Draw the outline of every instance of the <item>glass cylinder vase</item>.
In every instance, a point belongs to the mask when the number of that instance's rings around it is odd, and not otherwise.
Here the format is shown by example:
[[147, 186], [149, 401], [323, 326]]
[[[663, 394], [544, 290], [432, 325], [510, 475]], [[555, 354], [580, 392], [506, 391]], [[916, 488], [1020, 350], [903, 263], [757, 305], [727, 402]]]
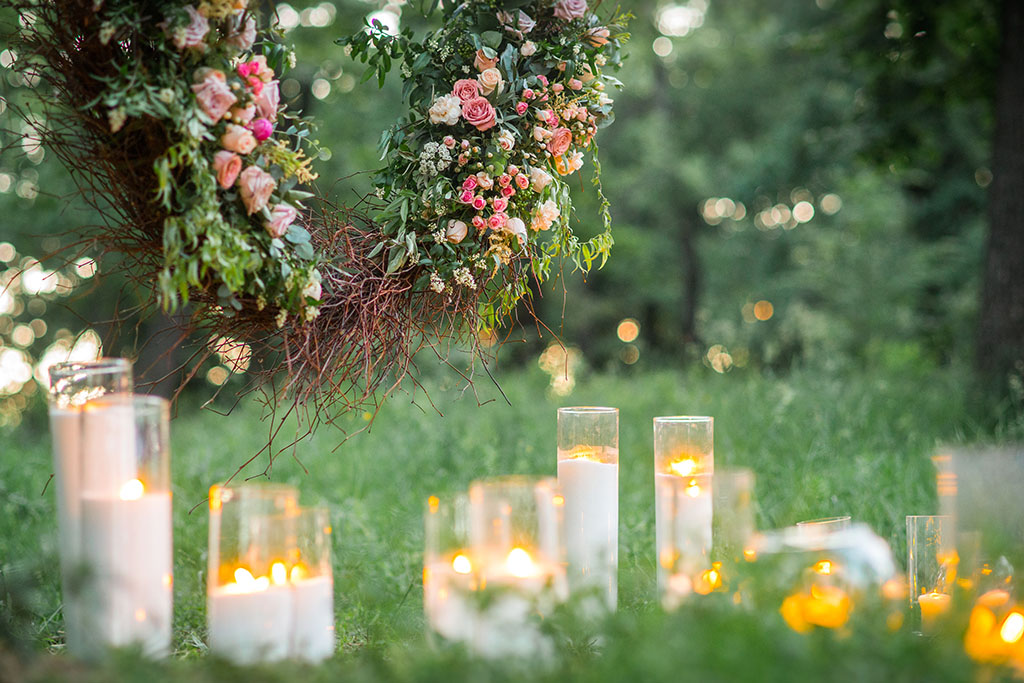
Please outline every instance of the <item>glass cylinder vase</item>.
[[558, 484], [564, 499], [564, 525], [568, 580], [571, 592], [576, 595], [596, 594], [607, 609], [614, 611], [617, 603], [618, 532], [618, 409], [608, 407], [564, 407], [557, 410], [557, 462]]
[[423, 575], [424, 611], [430, 636], [453, 642], [471, 644], [474, 633], [475, 605], [473, 596], [478, 587], [477, 571], [479, 566], [470, 547], [469, 528], [469, 498], [464, 492], [445, 499], [435, 496], [429, 496], [425, 518], [425, 545]]

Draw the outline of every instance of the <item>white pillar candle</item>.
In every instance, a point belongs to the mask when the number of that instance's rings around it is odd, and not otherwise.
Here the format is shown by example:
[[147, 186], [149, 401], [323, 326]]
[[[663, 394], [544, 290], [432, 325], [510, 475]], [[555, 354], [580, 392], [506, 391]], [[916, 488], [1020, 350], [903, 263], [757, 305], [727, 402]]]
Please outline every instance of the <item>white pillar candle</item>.
[[207, 602], [210, 652], [239, 664], [249, 664], [281, 660], [288, 657], [291, 645], [289, 635], [292, 631], [294, 610], [292, 589], [287, 585], [270, 585], [265, 576], [260, 578], [264, 581], [252, 580], [252, 585], [233, 583], [211, 589]]
[[475, 582], [470, 561], [465, 555], [458, 555], [451, 561], [432, 562], [424, 568], [424, 609], [428, 624], [432, 631], [446, 639], [455, 642], [471, 642], [474, 631], [474, 617], [475, 611], [471, 603]]
[[90, 651], [100, 651], [103, 647], [140, 644], [148, 656], [167, 656], [171, 639], [173, 589], [172, 528], [172, 506], [170, 493], [144, 493], [141, 481], [130, 480], [119, 498], [86, 494], [81, 499], [82, 559], [90, 582], [80, 618], [86, 626], [85, 634]]
[[331, 656], [335, 649], [335, 642], [333, 580], [327, 575], [291, 581], [294, 615], [292, 624], [290, 656], [309, 662], [319, 662]]
[[682, 477], [675, 474], [657, 473], [656, 478], [656, 538], [659, 586], [663, 592], [687, 583], [677, 578], [670, 584], [668, 580], [673, 571], [693, 574], [705, 570], [710, 566], [709, 556], [712, 540], [712, 500], [711, 475], [697, 475]]
[[607, 462], [598, 457], [594, 455], [581, 455], [577, 457], [564, 457], [560, 452], [557, 468], [559, 488], [564, 498], [564, 525], [569, 578], [573, 588], [598, 588], [603, 592], [608, 608], [614, 611], [617, 601], [618, 514], [618, 475], [617, 454]]
[[81, 572], [81, 553], [80, 549], [81, 529], [80, 479], [82, 422], [79, 409], [51, 407], [49, 412], [52, 437], [60, 548], [62, 579], [63, 612], [67, 645], [71, 652], [80, 653], [86, 648], [80, 640], [84, 632], [80, 624], [80, 600], [75, 587], [81, 583], [77, 579]]

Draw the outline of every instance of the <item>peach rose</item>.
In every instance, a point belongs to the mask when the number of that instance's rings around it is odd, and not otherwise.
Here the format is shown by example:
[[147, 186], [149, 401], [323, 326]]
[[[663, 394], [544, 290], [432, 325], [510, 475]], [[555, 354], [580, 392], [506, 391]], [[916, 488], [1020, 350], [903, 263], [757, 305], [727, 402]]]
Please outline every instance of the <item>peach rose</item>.
[[445, 238], [452, 243], [459, 243], [466, 237], [468, 229], [465, 222], [458, 220], [450, 220], [446, 231]]
[[245, 51], [250, 49], [255, 41], [256, 33], [256, 23], [254, 17], [249, 16], [244, 23], [236, 25], [235, 31], [231, 33], [227, 39], [227, 43], [231, 45], [240, 51]]
[[314, 270], [311, 278], [302, 292], [303, 296], [314, 299], [318, 301], [322, 299], [322, 286], [321, 282], [322, 278], [318, 270]]
[[598, 47], [605, 45], [609, 41], [610, 32], [608, 28], [602, 27], [595, 27], [588, 30], [585, 35], [585, 39], [593, 46]]
[[231, 117], [234, 122], [243, 125], [245, 125], [251, 122], [255, 115], [255, 105], [250, 105], [246, 107], [233, 107], [230, 111]]
[[230, 151], [225, 150], [221, 150], [214, 155], [213, 164], [214, 171], [216, 172], [218, 185], [225, 189], [230, 188], [235, 182], [241, 170], [242, 160], [238, 155]]
[[206, 46], [203, 41], [209, 30], [209, 24], [208, 19], [199, 12], [191, 5], [186, 5], [185, 9], [189, 16], [190, 21], [189, 25], [185, 27], [180, 47], [195, 48], [201, 50], [205, 50]]
[[256, 96], [254, 101], [258, 115], [271, 121], [276, 121], [280, 100], [279, 83], [276, 79], [265, 84], [260, 93]]
[[208, 70], [202, 81], [191, 86], [200, 107], [205, 114], [215, 123], [220, 120], [229, 109], [237, 102], [237, 98], [226, 83], [226, 78], [222, 71], [215, 70]]
[[554, 156], [560, 156], [567, 151], [572, 142], [572, 134], [570, 130], [563, 127], [558, 127], [554, 132], [550, 140], [547, 144], [547, 150]]
[[264, 221], [264, 227], [267, 233], [273, 238], [280, 238], [284, 236], [289, 228], [294, 222], [298, 215], [298, 211], [292, 206], [283, 202], [274, 206], [271, 210], [271, 219]]
[[477, 79], [479, 83], [481, 92], [485, 95], [489, 95], [493, 93], [499, 94], [503, 91], [504, 83], [501, 72], [496, 68], [492, 67], [484, 70], [478, 75]]
[[487, 52], [483, 49], [478, 49], [475, 55], [474, 64], [475, 68], [481, 72], [487, 69], [495, 67], [498, 61], [497, 56], [493, 57], [487, 57]]
[[460, 102], [464, 102], [480, 96], [480, 83], [474, 79], [461, 79], [456, 81], [451, 94], [459, 98]]
[[496, 125], [496, 113], [492, 105], [484, 97], [477, 97], [462, 104], [462, 115], [469, 124], [472, 125], [480, 131], [485, 131]]
[[256, 166], [252, 165], [244, 170], [239, 177], [240, 194], [249, 216], [266, 208], [270, 196], [276, 186], [276, 182], [270, 174]]
[[229, 151], [244, 155], [251, 153], [257, 145], [257, 141], [251, 131], [244, 127], [234, 124], [228, 124], [226, 131], [223, 135], [220, 140], [222, 147]]

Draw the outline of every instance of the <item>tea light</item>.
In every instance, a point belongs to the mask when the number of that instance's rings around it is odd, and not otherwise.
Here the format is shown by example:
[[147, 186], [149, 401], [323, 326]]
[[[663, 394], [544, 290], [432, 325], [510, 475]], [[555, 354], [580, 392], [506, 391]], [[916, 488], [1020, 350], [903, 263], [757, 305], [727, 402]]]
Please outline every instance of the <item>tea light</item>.
[[595, 589], [602, 591], [606, 608], [614, 610], [617, 603], [618, 519], [618, 410], [614, 408], [576, 407], [558, 409], [558, 484], [565, 503], [563, 508], [568, 576], [573, 591]]
[[918, 596], [917, 601], [921, 613], [922, 621], [922, 627], [926, 630], [930, 630], [934, 626], [937, 619], [950, 610], [952, 598], [950, 594], [935, 592], [930, 592]]
[[247, 567], [239, 567], [234, 572], [234, 581], [211, 589], [208, 594], [208, 626], [210, 651], [242, 664], [273, 661], [287, 658], [289, 651], [289, 635], [293, 626], [293, 597], [285, 575], [286, 570], [283, 562], [272, 565], [271, 574], [277, 574], [277, 581], [266, 575], [255, 577]]

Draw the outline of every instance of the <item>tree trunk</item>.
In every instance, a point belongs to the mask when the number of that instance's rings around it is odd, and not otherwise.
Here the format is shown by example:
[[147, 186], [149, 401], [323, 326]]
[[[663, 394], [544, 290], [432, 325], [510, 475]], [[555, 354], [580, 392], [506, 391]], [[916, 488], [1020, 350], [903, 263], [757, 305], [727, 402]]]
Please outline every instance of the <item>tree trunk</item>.
[[697, 237], [697, 231], [694, 224], [694, 219], [690, 217], [684, 217], [681, 221], [680, 229], [681, 245], [681, 256], [684, 269], [684, 282], [683, 301], [681, 313], [682, 331], [682, 339], [688, 345], [700, 345], [700, 339], [697, 328], [696, 317], [701, 290], [701, 265], [696, 245]]
[[1002, 47], [996, 97], [996, 115], [992, 163], [993, 177], [989, 197], [989, 232], [986, 250], [981, 308], [977, 332], [976, 365], [983, 377], [1003, 380], [1013, 371], [1022, 372], [1024, 362], [1024, 39], [1024, 1], [1004, 0], [1002, 15]]

